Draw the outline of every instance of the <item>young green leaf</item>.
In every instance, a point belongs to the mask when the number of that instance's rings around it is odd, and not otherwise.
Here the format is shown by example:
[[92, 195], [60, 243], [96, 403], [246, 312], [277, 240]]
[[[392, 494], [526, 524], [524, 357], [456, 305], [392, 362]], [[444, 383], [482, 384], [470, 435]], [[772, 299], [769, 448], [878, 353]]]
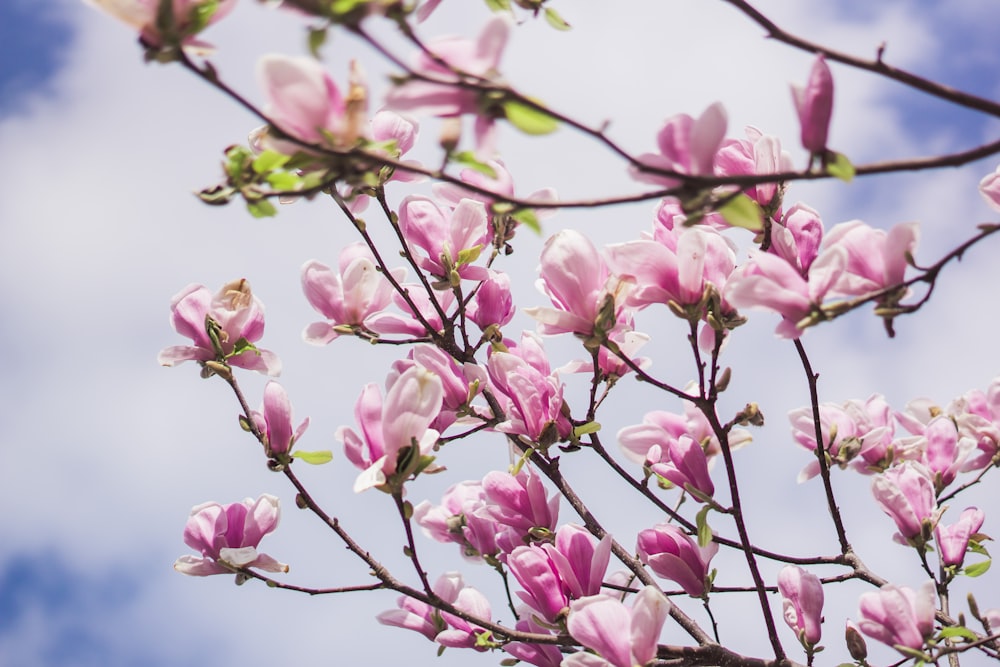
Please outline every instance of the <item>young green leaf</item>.
[[741, 193], [728, 201], [717, 210], [731, 226], [755, 231], [762, 229], [762, 213], [758, 204], [746, 195]]
[[541, 225], [534, 211], [527, 209], [522, 209], [511, 215], [514, 220], [527, 227], [537, 234], [541, 235], [542, 231]]
[[854, 178], [856, 171], [854, 166], [844, 154], [835, 152], [829, 152], [827, 156], [826, 170], [828, 174], [849, 183]]
[[549, 114], [539, 109], [522, 103], [516, 100], [508, 100], [503, 105], [506, 119], [519, 130], [530, 135], [542, 135], [551, 133], [558, 129], [559, 122]]
[[331, 450], [305, 451], [298, 450], [292, 453], [292, 458], [297, 458], [308, 464], [315, 465], [321, 465], [330, 462], [333, 457]]
[[707, 521], [707, 516], [712, 507], [705, 505], [696, 515], [697, 536], [699, 546], [704, 547], [711, 543], [713, 537], [711, 529]]
[[452, 161], [478, 172], [492, 179], [497, 179], [496, 171], [489, 165], [477, 159], [472, 151], [462, 151], [451, 155]]
[[966, 566], [963, 571], [966, 576], [972, 577], [976, 577], [980, 576], [990, 569], [992, 560], [986, 560]]
[[264, 174], [275, 170], [282, 167], [290, 160], [290, 156], [270, 150], [265, 150], [256, 157], [252, 163], [252, 167], [255, 173], [260, 174]]
[[272, 217], [276, 216], [277, 211], [273, 204], [268, 199], [260, 199], [252, 201], [247, 201], [247, 208], [250, 214], [255, 218]]
[[545, 8], [544, 12], [545, 18], [549, 25], [557, 30], [563, 31], [567, 31], [571, 29], [571, 25], [567, 22], [554, 10], [550, 8]]

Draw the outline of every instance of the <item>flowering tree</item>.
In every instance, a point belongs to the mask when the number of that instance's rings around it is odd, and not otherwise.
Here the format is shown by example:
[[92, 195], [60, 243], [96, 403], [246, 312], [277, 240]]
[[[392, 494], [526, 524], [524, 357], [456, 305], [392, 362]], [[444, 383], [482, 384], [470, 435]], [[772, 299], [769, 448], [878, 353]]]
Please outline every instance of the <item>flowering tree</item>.
[[[1000, 105], [929, 81], [876, 59], [859, 58], [789, 34], [744, 1], [726, 0], [776, 40], [816, 54], [811, 70], [790, 90], [808, 163], [798, 169], [778, 138], [752, 126], [732, 137], [724, 104], [668, 117], [642, 154], [626, 151], [609, 134], [520, 91], [502, 78], [502, 54], [517, 20], [545, 19], [557, 31], [571, 27], [546, 0], [490, 1], [497, 14], [471, 36], [424, 39], [419, 23], [440, 4], [373, 0], [285, 0], [279, 20], [307, 19], [309, 46], [317, 54], [329, 32], [351, 32], [398, 69], [382, 106], [370, 101], [363, 66], [355, 62], [342, 86], [316, 58], [268, 55], [256, 65], [265, 104], [255, 105], [214, 67], [201, 31], [233, 10], [233, 0], [104, 0], [96, 3], [136, 28], [148, 59], [182, 66], [261, 118], [247, 145], [225, 149], [222, 181], [198, 193], [210, 205], [242, 200], [257, 218], [276, 215], [279, 202], [305, 206], [331, 202], [351, 227], [333, 266], [311, 259], [302, 268], [303, 294], [322, 319], [304, 328], [306, 342], [340, 348], [363, 341], [400, 350], [385, 378], [358, 387], [354, 424], [336, 430], [345, 460], [356, 468], [355, 493], [384, 493], [409, 562], [406, 571], [390, 570], [350, 525], [350, 516], [333, 516], [296, 473], [302, 464], [330, 464], [332, 452], [299, 447], [310, 420], [296, 424], [286, 388], [271, 380], [254, 411], [239, 381], [243, 371], [279, 375], [279, 356], [263, 347], [264, 309], [244, 278], [213, 290], [190, 284], [170, 304], [174, 329], [191, 342], [162, 350], [160, 364], [199, 363], [202, 377], [226, 383], [239, 403], [241, 428], [261, 445], [267, 466], [290, 482], [296, 507], [313, 513], [371, 572], [373, 580], [326, 588], [288, 581], [289, 566], [258, 550], [264, 537], [279, 526], [279, 496], [194, 506], [183, 539], [197, 554], [180, 557], [174, 568], [188, 575], [234, 574], [238, 583], [259, 580], [274, 588], [327, 595], [392, 590], [400, 597], [377, 621], [413, 631], [444, 648], [504, 653], [505, 664], [633, 667], [647, 664], [775, 665], [824, 663], [821, 641], [859, 665], [870, 664], [865, 636], [889, 647], [872, 662], [951, 663], [1000, 657], [1000, 603], [987, 592], [956, 601], [962, 582], [989, 569], [984, 509], [955, 502], [1000, 463], [1000, 380], [941, 405], [919, 397], [895, 410], [882, 395], [824, 403], [803, 338], [812, 327], [840, 327], [842, 315], [871, 305], [893, 337], [897, 319], [921, 309], [948, 265], [999, 230], [1000, 224], [980, 224], [952, 247], [918, 252], [919, 228], [905, 221], [883, 231], [858, 220], [827, 226], [817, 211], [788, 197], [799, 181], [857, 177], [962, 164], [1000, 152], [1000, 142], [937, 157], [857, 165], [828, 145], [835, 89], [830, 63], [863, 69], [962, 107], [1000, 116]], [[802, 408], [789, 414], [792, 439], [809, 452], [799, 480], [823, 487], [822, 514], [838, 546], [834, 553], [782, 553], [765, 547], [750, 528], [742, 492], [751, 484], [734, 450], [749, 444], [767, 406], [766, 387], [734, 411], [723, 399], [741, 361], [727, 353], [755, 308], [779, 315], [776, 333], [794, 349], [808, 388]], [[519, 196], [501, 156], [505, 128], [537, 136], [563, 128], [600, 143], [637, 182], [633, 190], [613, 197], [570, 200], [550, 189]], [[523, 308], [534, 330], [515, 331], [515, 278], [504, 269], [524, 234], [544, 233], [546, 216], [637, 202], [656, 203], [650, 230], [599, 249], [583, 229], [566, 229], [548, 237], [541, 252], [538, 284], [548, 302]], [[927, 578], [910, 585], [869, 567], [851, 540], [835, 489], [837, 475], [869, 476], [873, 503], [893, 520], [899, 557], [915, 559]], [[505, 465], [451, 485], [442, 499], [419, 500], [426, 475], [446, 473], [449, 452], [483, 441], [501, 443]], [[620, 530], [570, 469], [580, 458], [603, 468], [603, 479], [620, 487], [619, 507], [650, 506], [659, 518], [638, 531]], [[609, 437], [603, 407], [629, 375], [662, 399], [665, 408], [624, 417], [626, 425]], [[655, 318], [678, 320], [685, 333], [662, 352], [689, 361], [687, 375], [657, 374], [641, 351]], [[712, 605], [742, 604], [767, 641], [752, 652], [725, 641]], [[419, 121], [439, 117], [439, 166], [427, 166], [405, 157], [418, 141]], [[858, 612], [824, 639], [824, 602], [834, 595], [853, 595]], [[461, 570], [476, 567], [494, 569], [503, 593], [494, 599], [466, 583]], [[458, 546], [450, 564], [422, 560], [418, 528], [431, 539]], [[557, 369], [545, 346], [556, 337], [575, 340], [576, 359]], [[1000, 212], [1000, 168], [981, 182], [981, 195]], [[408, 60], [371, 28], [392, 26], [413, 51]]]

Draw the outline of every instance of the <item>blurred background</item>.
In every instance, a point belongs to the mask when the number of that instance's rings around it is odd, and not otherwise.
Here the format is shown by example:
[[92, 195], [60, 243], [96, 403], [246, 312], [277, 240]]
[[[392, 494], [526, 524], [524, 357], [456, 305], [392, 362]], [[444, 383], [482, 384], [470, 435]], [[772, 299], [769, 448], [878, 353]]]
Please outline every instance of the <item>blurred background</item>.
[[[356, 473], [332, 436], [340, 425], [353, 425], [353, 405], [363, 383], [381, 381], [398, 352], [344, 338], [323, 349], [303, 344], [300, 330], [318, 318], [300, 293], [299, 267], [313, 257], [332, 265], [354, 231], [329, 203], [299, 201], [268, 220], [252, 220], [240, 203], [209, 209], [191, 193], [219, 180], [222, 150], [245, 139], [258, 121], [178, 66], [147, 65], [130, 29], [74, 0], [3, 0], [0, 11], [0, 454], [0, 664], [15, 667], [392, 664], [433, 665], [497, 664], [503, 657], [437, 649], [418, 634], [378, 625], [373, 616], [395, 604], [392, 592], [314, 598], [221, 577], [188, 579], [172, 570], [190, 506], [210, 500], [226, 503], [269, 491], [284, 501], [282, 524], [261, 549], [292, 566], [286, 581], [318, 588], [369, 582], [367, 572], [312, 516], [295, 510], [290, 486], [266, 468], [259, 448], [237, 425], [238, 406], [222, 382], [199, 380], [197, 365], [159, 368], [157, 351], [184, 342], [168, 325], [170, 298], [192, 281], [212, 288], [245, 276], [267, 307], [267, 332], [260, 345], [278, 353], [297, 420], [312, 419], [302, 449], [335, 449], [334, 462], [314, 469], [297, 463], [300, 476], [358, 540], [404, 577], [403, 538], [388, 497], [373, 491], [355, 497], [350, 488]], [[575, 29], [563, 34], [523, 13], [501, 67], [508, 82], [593, 126], [608, 121], [608, 134], [633, 153], [652, 151], [662, 120], [681, 111], [696, 115], [716, 99], [729, 109], [731, 137], [748, 124], [780, 137], [798, 166], [805, 163], [788, 84], [804, 82], [813, 57], [764, 38], [761, 30], [723, 1], [552, 2]], [[911, 398], [930, 397], [942, 405], [969, 389], [984, 388], [999, 373], [996, 240], [946, 269], [931, 303], [917, 316], [899, 319], [896, 340], [887, 340], [879, 320], [866, 311], [808, 332], [803, 339], [820, 377], [821, 400], [839, 402], [880, 392], [900, 411]], [[776, 316], [753, 312], [724, 354], [734, 376], [723, 409], [758, 402], [768, 423], [737, 456], [751, 534], [763, 547], [802, 555], [835, 553], [836, 543], [817, 482], [796, 485], [795, 476], [811, 457], [792, 443], [785, 413], [808, 402], [805, 381], [792, 345], [773, 336]], [[987, 97], [1000, 94], [995, 31], [1000, 9], [989, 0], [839, 2], [760, 0], [756, 5], [780, 25], [806, 38], [868, 58], [884, 43], [887, 62]], [[856, 217], [881, 228], [916, 219], [924, 231], [917, 259], [927, 265], [996, 216], [982, 201], [975, 186], [999, 162], [995, 158], [958, 169], [789, 187], [785, 207], [802, 200], [820, 212], [827, 227]], [[960, 150], [997, 139], [997, 123], [916, 94], [903, 86], [833, 64], [837, 96], [830, 145], [858, 163]], [[641, 191], [608, 151], [567, 129], [533, 140], [504, 125], [498, 145], [521, 195], [552, 185], [567, 199]], [[246, 0], [202, 37], [219, 47], [212, 59], [223, 79], [254, 101], [264, 102], [253, 73], [259, 54], [306, 52], [304, 19]], [[654, 202], [600, 210], [562, 212], [544, 223], [543, 238], [522, 230], [502, 267], [514, 276], [519, 307], [549, 304], [533, 287], [541, 242], [558, 228], [579, 228], [600, 244], [634, 239], [652, 224]], [[869, 566], [900, 584], [916, 586], [924, 579], [912, 550], [891, 543], [892, 525], [872, 501], [867, 478], [837, 471], [835, 482], [850, 537]], [[661, 520], [583, 452], [563, 464], [612, 532], [628, 546], [637, 531]], [[409, 499], [438, 501], [447, 485], [507, 467], [507, 447], [499, 438], [482, 436], [448, 447], [440, 458], [450, 472], [412, 484]], [[655, 361], [650, 372], [678, 386], [694, 378], [682, 330], [666, 309], [648, 309], [636, 326], [654, 336], [642, 353]], [[625, 379], [601, 411], [605, 442], [652, 409], [680, 410], [678, 401]], [[714, 600], [723, 642], [766, 657], [766, 637], [749, 595]], [[352, 57], [364, 63], [375, 102], [387, 91], [389, 65], [354, 39], [336, 31], [322, 51], [328, 68], [343, 83]], [[454, 568], [493, 597], [495, 619], [510, 621], [490, 570], [461, 561], [456, 547], [420, 539], [431, 578]], [[823, 660], [833, 665], [846, 659], [841, 632], [865, 586], [851, 583], [828, 588]], [[490, 15], [484, 4], [470, 0], [445, 0], [420, 35], [475, 34]], [[985, 533], [996, 532], [997, 486], [987, 483], [957, 503], [986, 509]], [[719, 585], [749, 583], [739, 554], [719, 554]], [[437, 165], [437, 123], [426, 121], [414, 157]], [[582, 355], [577, 341], [563, 337], [546, 341], [555, 367]], [[977, 582], [982, 607], [1000, 606], [990, 572]], [[258, 407], [265, 378], [244, 374], [250, 405]], [[583, 377], [567, 377], [569, 397], [581, 400], [588, 390]], [[677, 600], [697, 621], [707, 621], [697, 600]], [[802, 659], [792, 632], [781, 626], [790, 657]], [[404, 57], [410, 50], [379, 25], [390, 47]], [[390, 200], [429, 188], [395, 185]], [[872, 646], [873, 662], [891, 662], [895, 653]], [[663, 640], [683, 644], [685, 635], [668, 627]], [[534, 325], [520, 314], [506, 335]], [[720, 518], [714, 528], [735, 534]], [[778, 567], [764, 566], [772, 584]]]

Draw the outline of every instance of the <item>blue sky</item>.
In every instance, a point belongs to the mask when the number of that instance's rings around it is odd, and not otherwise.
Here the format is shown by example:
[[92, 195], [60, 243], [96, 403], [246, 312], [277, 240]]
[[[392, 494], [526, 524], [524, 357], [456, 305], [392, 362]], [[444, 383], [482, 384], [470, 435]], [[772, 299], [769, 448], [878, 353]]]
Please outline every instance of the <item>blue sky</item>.
[[[190, 192], [216, 180], [219, 152], [254, 128], [253, 119], [178, 68], [143, 64], [133, 34], [114, 21], [71, 0], [0, 2], [0, 154], [5, 157], [0, 188], [0, 302], [6, 326], [0, 328], [0, 399], [5, 417], [0, 495], [5, 511], [0, 549], [0, 664], [29, 667], [219, 664], [384, 664], [379, 648], [390, 644], [420, 665], [467, 665], [476, 660], [452, 650], [439, 659], [422, 637], [376, 625], [373, 615], [393, 604], [393, 594], [322, 600], [234, 584], [227, 578], [191, 579], [172, 572], [173, 560], [186, 551], [180, 535], [190, 507], [205, 500], [232, 501], [270, 491], [287, 503], [281, 530], [265, 542], [267, 552], [292, 565], [291, 582], [326, 586], [365, 581], [366, 573], [306, 516], [292, 511], [292, 496], [235, 426], [236, 407], [220, 385], [199, 381], [196, 367], [158, 368], [157, 350], [179, 342], [168, 325], [169, 298], [191, 281], [216, 287], [236, 277], [247, 276], [269, 309], [265, 345], [283, 356], [283, 380], [299, 416], [314, 420], [302, 446], [336, 449], [333, 431], [349, 422], [358, 387], [388, 368], [393, 351], [370, 351], [345, 340], [322, 350], [301, 344], [300, 330], [315, 317], [298, 290], [298, 267], [313, 256], [331, 264], [345, 241], [343, 223], [320, 203], [283, 207], [278, 220], [254, 221], [236, 206], [213, 210], [198, 203]], [[531, 22], [520, 29], [503, 63], [508, 80], [595, 125], [610, 118], [613, 135], [636, 153], [651, 149], [659, 122], [677, 112], [697, 113], [717, 99], [730, 109], [732, 136], [750, 122], [778, 135], [802, 162], [787, 83], [804, 79], [811, 58], [760, 38], [760, 32], [721, 2], [639, 2], [615, 13], [604, 2], [556, 5], [578, 27], [565, 36]], [[898, 408], [914, 396], [928, 395], [943, 402], [1000, 374], [995, 342], [997, 265], [990, 245], [948, 272], [927, 314], [899, 321], [900, 338], [889, 344], [874, 317], [858, 314], [837, 327], [811, 331], [805, 339], [821, 372], [824, 400], [840, 401], [882, 390]], [[886, 39], [893, 62], [995, 98], [1000, 91], [994, 28], [1000, 11], [990, 2], [767, 2], [759, 7], [812, 39], [865, 55]], [[819, 488], [791, 482], [808, 459], [789, 443], [783, 413], [804, 402], [793, 354], [771, 335], [774, 318], [752, 313], [752, 323], [728, 351], [735, 372], [730, 401], [760, 401], [770, 424], [744, 452], [751, 476], [776, 482], [750, 486], [752, 528], [768, 543], [808, 551], [791, 536], [806, 535], [824, 549], [830, 536], [805, 531], [816, 520], [805, 511]], [[926, 226], [920, 257], [928, 259], [994, 216], [979, 199], [975, 183], [997, 165], [992, 159], [963, 169], [863, 183], [794, 186], [789, 194], [819, 209], [828, 225], [858, 216], [880, 227], [918, 218]], [[858, 160], [960, 149], [994, 137], [997, 123], [951, 112], [871, 76], [835, 66], [838, 99], [831, 143]], [[553, 184], [567, 197], [628, 191], [636, 187], [606, 153], [564, 131], [537, 144], [504, 129], [500, 145], [522, 193]], [[226, 79], [258, 101], [252, 63], [261, 52], [302, 53], [301, 22], [246, 1], [205, 37], [220, 46], [217, 62]], [[354, 473], [338, 451], [333, 465], [301, 473], [373, 549], [398, 566], [399, 537], [384, 529], [385, 498], [349, 493]], [[900, 565], [910, 555], [888, 542], [886, 520], [868, 500], [867, 480], [842, 479], [850, 526], [872, 567], [901, 572], [901, 583], [919, 584], [919, 573]], [[605, 243], [633, 238], [651, 223], [650, 205], [611, 211], [558, 214], [545, 231], [575, 225]], [[480, 460], [506, 466], [506, 450], [484, 444], [448, 454], [455, 477], [426, 480], [412, 500], [435, 499], [450, 482], [483, 475]], [[488, 15], [477, 3], [446, 0], [423, 34], [472, 32]], [[350, 56], [360, 53], [377, 96], [385, 89], [383, 66], [349, 39], [338, 34], [326, 51], [330, 70], [341, 80]], [[663, 403], [625, 382], [605, 425], [609, 434]], [[518, 292], [527, 306], [542, 304], [531, 288], [541, 240], [525, 237], [513, 258], [524, 273]], [[647, 320], [658, 373], [684, 374], [686, 361], [670, 359], [671, 326]], [[836, 646], [842, 621], [855, 613], [853, 598], [827, 612], [827, 643]], [[421, 547], [453, 568], [464, 567], [451, 549], [423, 542]], [[577, 354], [570, 341], [551, 340], [557, 365]], [[434, 160], [435, 125], [425, 123], [422, 159]], [[622, 534], [657, 520], [639, 512], [623, 519]], [[996, 505], [997, 490], [981, 489], [978, 502]], [[264, 381], [247, 378], [249, 395], [258, 397]], [[754, 647], [754, 627], [733, 639]], [[485, 588], [493, 585], [481, 571], [466, 575]], [[579, 468], [580, 479], [601, 482], [592, 469]], [[614, 512], [616, 496], [596, 503]]]

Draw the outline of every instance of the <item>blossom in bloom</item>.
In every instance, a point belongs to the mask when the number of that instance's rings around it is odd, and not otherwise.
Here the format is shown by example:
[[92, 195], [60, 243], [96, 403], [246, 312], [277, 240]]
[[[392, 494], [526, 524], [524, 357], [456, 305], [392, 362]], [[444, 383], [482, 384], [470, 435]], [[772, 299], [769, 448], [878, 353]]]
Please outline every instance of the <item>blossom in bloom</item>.
[[543, 334], [573, 333], [583, 336], [592, 335], [607, 298], [613, 299], [615, 317], [620, 315], [624, 299], [620, 293], [622, 285], [615, 276], [611, 275], [605, 262], [589, 238], [575, 230], [568, 229], [559, 232], [547, 240], [541, 254], [539, 289], [550, 297], [554, 308], [538, 307], [524, 309], [527, 314], [539, 321], [538, 331]]
[[1000, 211], [1000, 165], [996, 170], [982, 179], [979, 184], [979, 191], [988, 205], [995, 210]]
[[[706, 108], [697, 120], [686, 114], [679, 114], [668, 119], [656, 137], [660, 154], [647, 153], [639, 156], [638, 160], [642, 165], [683, 174], [713, 176], [716, 158], [725, 135], [728, 119], [723, 104], [716, 102]], [[667, 187], [672, 187], [681, 183], [677, 178], [653, 173], [632, 165], [630, 172], [637, 180]]]
[[805, 86], [792, 85], [792, 93], [801, 128], [801, 141], [804, 148], [814, 154], [820, 154], [826, 151], [829, 127], [832, 115], [834, 90], [832, 75], [823, 55], [819, 54], [815, 60]]
[[820, 640], [822, 632], [821, 624], [824, 595], [822, 584], [817, 576], [794, 565], [786, 565], [778, 574], [778, 587], [783, 600], [783, 612], [786, 623], [796, 634], [804, 646], [816, 646]]
[[782, 257], [798, 270], [803, 277], [807, 277], [812, 264], [818, 255], [823, 237], [824, 227], [818, 213], [804, 204], [795, 203], [778, 222], [772, 223], [770, 252]]
[[[394, 480], [398, 485], [415, 472], [422, 456], [429, 456], [439, 436], [430, 426], [440, 412], [444, 394], [441, 380], [431, 372], [419, 366], [413, 366], [398, 376], [388, 389], [384, 401], [377, 385], [371, 383], [365, 387], [355, 406], [355, 415], [361, 434], [348, 427], [340, 427], [335, 436], [344, 443], [346, 457], [362, 471], [353, 486], [356, 493], [372, 487], [384, 487]], [[406, 457], [407, 467], [399, 470], [400, 454], [413, 446], [417, 450]]]
[[498, 546], [507, 551], [512, 551], [515, 546], [525, 544], [532, 534], [543, 534], [548, 535], [554, 532], [558, 520], [559, 504], [559, 494], [548, 497], [540, 476], [523, 468], [517, 475], [496, 471], [489, 472], [482, 480], [483, 489], [489, 502], [488, 510], [501, 528], [497, 540]]
[[916, 650], [921, 650], [926, 639], [930, 637], [934, 631], [935, 609], [935, 586], [933, 581], [927, 581], [916, 591], [908, 587], [886, 584], [877, 591], [873, 591], [862, 594], [859, 601], [859, 607], [861, 618], [858, 622], [858, 627], [864, 634], [890, 646], [901, 646]]
[[892, 518], [896, 524], [899, 532], [897, 540], [903, 543], [921, 544], [930, 538], [930, 530], [936, 525], [939, 515], [935, 494], [934, 484], [928, 470], [922, 465], [907, 461], [873, 477], [871, 488], [876, 500], [886, 514]]
[[456, 543], [462, 546], [464, 557], [475, 560], [481, 560], [484, 555], [495, 555], [497, 551], [496, 536], [499, 531], [496, 521], [489, 512], [487, 499], [481, 481], [464, 481], [449, 487], [442, 498], [440, 506], [433, 506], [427, 501], [422, 502], [414, 507], [413, 518], [429, 537], [444, 543]]
[[[446, 647], [486, 649], [476, 647], [476, 636], [482, 629], [457, 616], [440, 610], [428, 604], [402, 595], [397, 602], [398, 608], [380, 613], [376, 619], [383, 624], [413, 630]], [[491, 609], [487, 598], [476, 589], [465, 585], [460, 573], [450, 572], [441, 576], [431, 588], [438, 597], [462, 611], [487, 621], [491, 619]]]
[[281, 362], [273, 352], [256, 348], [252, 345], [262, 337], [264, 330], [264, 311], [262, 303], [252, 293], [248, 281], [241, 279], [226, 284], [214, 296], [206, 287], [196, 284], [189, 285], [173, 297], [171, 305], [171, 322], [178, 333], [193, 340], [193, 345], [167, 347], [159, 353], [158, 362], [164, 366], [173, 366], [188, 360], [203, 361], [218, 360], [218, 351], [206, 328], [208, 317], [218, 326], [217, 341], [225, 363], [275, 376], [281, 372]]
[[487, 362], [487, 369], [492, 386], [502, 401], [507, 420], [495, 427], [500, 432], [523, 436], [536, 443], [550, 444], [559, 438], [568, 436], [571, 426], [562, 412], [564, 384], [551, 370], [540, 341], [529, 333], [524, 333], [520, 346], [508, 347], [509, 352], [493, 352]]
[[279, 498], [264, 493], [256, 500], [248, 498], [240, 502], [223, 505], [213, 502], [204, 503], [193, 508], [184, 530], [184, 542], [200, 555], [184, 555], [175, 562], [174, 567], [179, 572], [194, 576], [202, 576], [229, 573], [238, 568], [257, 568], [272, 572], [287, 572], [288, 566], [256, 550], [264, 535], [276, 529], [280, 516]]
[[466, 317], [472, 321], [485, 332], [490, 326], [503, 327], [512, 320], [515, 311], [511, 291], [511, 283], [508, 274], [504, 272], [489, 270], [487, 278], [481, 282], [472, 301], [466, 306]]
[[522, 546], [515, 547], [506, 557], [504, 562], [524, 590], [516, 591], [516, 595], [540, 617], [551, 623], [557, 623], [568, 606], [570, 599], [561, 579], [559, 570], [545, 549], [537, 545]]
[[[745, 130], [746, 140], [725, 139], [716, 157], [715, 166], [717, 174], [721, 176], [764, 175], [794, 170], [790, 154], [782, 150], [779, 138], [763, 134], [757, 127], [747, 126]], [[780, 217], [782, 187], [777, 183], [760, 183], [746, 188], [743, 192], [759, 204], [764, 212], [772, 212]], [[751, 230], [757, 232], [763, 231], [763, 226]]]
[[[538, 667], [560, 667], [563, 659], [563, 655], [557, 646], [550, 644], [533, 644], [518, 642], [511, 642], [503, 645], [502, 650], [519, 660]], [[536, 634], [552, 634], [551, 629], [541, 626], [532, 619], [529, 614], [521, 614], [522, 618], [515, 624], [515, 629], [521, 632], [528, 632]]]
[[841, 248], [846, 252], [847, 260], [832, 289], [836, 293], [847, 296], [858, 296], [902, 283], [908, 263], [907, 256], [914, 254], [919, 238], [919, 228], [917, 223], [899, 223], [888, 232], [873, 228], [861, 221], [856, 220], [839, 224], [830, 229], [823, 241], [824, 249]]
[[[181, 38], [183, 45], [203, 49], [208, 45], [195, 39], [194, 35], [208, 25], [225, 17], [235, 6], [237, 0], [172, 0], [173, 28]], [[160, 0], [85, 0], [86, 3], [99, 8], [137, 30], [147, 44], [158, 47], [163, 45], [163, 38], [157, 26], [157, 18]]]
[[672, 524], [662, 523], [640, 532], [637, 539], [637, 549], [640, 559], [658, 576], [676, 583], [688, 594], [695, 597], [702, 597], [706, 591], [709, 563], [718, 550], [718, 544], [713, 541], [701, 548], [691, 537]]
[[570, 635], [584, 646], [596, 652], [600, 659], [596, 659], [593, 655], [581, 652], [570, 655], [562, 663], [563, 667], [633, 667], [647, 664], [655, 658], [659, 636], [669, 611], [670, 604], [665, 596], [653, 586], [645, 586], [635, 597], [630, 609], [616, 598], [602, 595], [589, 596], [571, 603], [567, 624]]
[[446, 212], [433, 201], [425, 197], [413, 195], [408, 197], [400, 204], [399, 217], [400, 229], [410, 249], [419, 248], [426, 254], [416, 258], [419, 266], [430, 273], [445, 280], [455, 280], [462, 278], [472, 280], [485, 280], [490, 276], [486, 268], [472, 264], [479, 256], [481, 248], [489, 241], [487, 217], [485, 209], [481, 203], [468, 199], [462, 200], [453, 211]]
[[935, 537], [942, 566], [961, 566], [963, 562], [971, 537], [979, 531], [985, 519], [984, 512], [975, 507], [965, 508], [957, 522], [948, 526], [938, 525], [935, 531]]
[[395, 361], [387, 378], [387, 384], [393, 383], [397, 377], [413, 366], [419, 366], [429, 371], [442, 381], [443, 395], [441, 412], [431, 425], [435, 430], [442, 432], [456, 421], [458, 412], [467, 409], [470, 402], [487, 384], [487, 373], [481, 366], [470, 362], [459, 364], [449, 355], [436, 346], [428, 344], [417, 344], [411, 348], [407, 358]]
[[264, 436], [264, 446], [268, 456], [287, 455], [295, 442], [297, 442], [308, 426], [309, 422], [308, 417], [293, 432], [291, 404], [283, 387], [277, 382], [271, 381], [265, 386], [261, 410], [253, 412], [252, 416], [257, 427]]
[[[361, 242], [346, 246], [339, 255], [338, 271], [334, 272], [331, 268], [316, 260], [306, 261], [301, 270], [301, 280], [303, 292], [312, 307], [326, 318], [327, 322], [316, 322], [307, 326], [303, 333], [304, 341], [323, 346], [355, 326], [366, 328], [369, 320], [380, 313], [391, 303], [394, 292], [391, 284], [377, 268], [370, 250]], [[390, 271], [394, 279], [400, 282], [405, 278], [405, 269], [398, 268]]]
[[457, 85], [458, 79], [453, 70], [489, 80], [497, 77], [500, 60], [514, 24], [509, 16], [498, 14], [489, 20], [475, 41], [457, 37], [447, 37], [429, 40], [426, 44], [427, 53], [422, 49], [411, 59], [410, 66], [421, 77], [408, 79], [390, 90], [386, 97], [387, 108], [399, 111], [421, 112], [440, 117], [452, 117], [468, 114], [476, 114], [477, 145], [486, 158], [490, 158], [494, 118], [480, 115], [479, 93]]

